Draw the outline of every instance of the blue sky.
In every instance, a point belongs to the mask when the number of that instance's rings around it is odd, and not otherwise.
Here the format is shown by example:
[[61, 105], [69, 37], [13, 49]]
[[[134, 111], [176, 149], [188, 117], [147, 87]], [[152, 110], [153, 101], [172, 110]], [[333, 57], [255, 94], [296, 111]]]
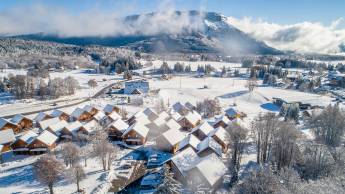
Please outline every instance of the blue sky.
[[[171, 0], [169, 1], [163, 1], [163, 4], [168, 4], [168, 7], [172, 7], [179, 10], [201, 9], [209, 11], [213, 11], [220, 12], [228, 16], [240, 17], [250, 17], [256, 19], [262, 19], [266, 21], [284, 24], [291, 24], [304, 21], [319, 22], [328, 25], [333, 21], [341, 17], [345, 17], [345, 0], [280, 0], [207, 0]], [[162, 0], [1, 0], [0, 5], [0, 10], [7, 10], [14, 7], [19, 7], [36, 5], [40, 5], [64, 8], [76, 14], [80, 12], [94, 9], [103, 10], [106, 12], [113, 12], [117, 9], [117, 14], [122, 16], [132, 14], [156, 11], [162, 8]]]

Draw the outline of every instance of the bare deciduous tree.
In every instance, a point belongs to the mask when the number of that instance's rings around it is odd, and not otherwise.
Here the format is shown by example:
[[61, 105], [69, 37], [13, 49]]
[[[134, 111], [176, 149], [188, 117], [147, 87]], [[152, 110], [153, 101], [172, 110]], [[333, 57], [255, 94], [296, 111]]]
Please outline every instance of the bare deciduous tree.
[[92, 88], [98, 87], [97, 86], [98, 84], [96, 80], [94, 79], [90, 79], [88, 82], [88, 86]]
[[80, 192], [80, 181], [86, 178], [86, 175], [82, 166], [78, 164], [72, 167], [71, 168], [69, 172], [70, 172], [70, 178], [76, 183], [77, 187], [77, 192]]
[[78, 161], [80, 156], [80, 152], [79, 147], [74, 144], [75, 143], [68, 142], [61, 145], [61, 154], [66, 166], [70, 165], [71, 166], [72, 166]]
[[254, 78], [252, 78], [248, 80], [246, 84], [246, 88], [247, 87], [249, 92], [253, 92], [258, 86], [257, 80]]
[[38, 180], [43, 184], [48, 185], [50, 194], [54, 194], [53, 188], [54, 184], [58, 181], [63, 177], [64, 169], [65, 169], [63, 164], [53, 156], [51, 155], [45, 155], [40, 158], [37, 161], [34, 165], [34, 172]]

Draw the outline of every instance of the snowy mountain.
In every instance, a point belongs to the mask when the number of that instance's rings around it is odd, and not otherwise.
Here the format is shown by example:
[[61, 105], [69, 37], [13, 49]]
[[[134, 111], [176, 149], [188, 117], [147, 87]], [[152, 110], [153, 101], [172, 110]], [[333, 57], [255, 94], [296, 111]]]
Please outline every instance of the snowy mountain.
[[184, 53], [216, 53], [228, 55], [245, 54], [280, 54], [280, 51], [268, 46], [263, 42], [255, 39], [249, 35], [241, 31], [229, 24], [226, 17], [220, 14], [212, 12], [205, 12], [191, 11], [185, 12], [175, 11], [169, 14], [153, 13], [141, 15], [133, 15], [120, 19], [116, 19], [114, 23], [124, 30], [120, 33], [106, 37], [102, 36], [74, 37], [46, 34], [42, 33], [38, 34], [16, 36], [16, 38], [50, 41], [78, 45], [89, 45], [93, 44], [106, 46], [121, 47], [126, 47], [132, 49], [150, 53], [165, 53], [169, 52]]

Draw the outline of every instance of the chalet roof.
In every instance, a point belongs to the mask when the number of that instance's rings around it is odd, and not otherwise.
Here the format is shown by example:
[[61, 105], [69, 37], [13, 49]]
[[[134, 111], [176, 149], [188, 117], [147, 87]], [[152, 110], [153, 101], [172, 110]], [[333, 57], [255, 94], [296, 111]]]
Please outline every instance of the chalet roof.
[[68, 123], [69, 124], [64, 127], [64, 128], [68, 130], [69, 132], [74, 133], [75, 133], [83, 126], [81, 122], [77, 121], [72, 122]]
[[85, 105], [83, 108], [83, 110], [84, 110], [90, 113], [93, 109], [99, 110], [97, 107], [89, 105]]
[[83, 126], [84, 129], [89, 133], [91, 133], [96, 130], [99, 125], [95, 120], [92, 120], [90, 121], [84, 125]]
[[184, 134], [177, 129], [171, 129], [167, 131], [162, 134], [162, 138], [163, 137], [168, 141], [171, 146], [173, 146], [177, 144], [182, 141], [185, 137]]
[[111, 126], [109, 127], [113, 127], [117, 129], [122, 132], [125, 132], [127, 128], [128, 130], [129, 126], [129, 125], [121, 119], [118, 119], [109, 125]]
[[179, 152], [172, 157], [171, 160], [184, 177], [185, 175], [186, 177], [188, 171], [194, 167], [200, 161], [200, 157], [197, 154], [193, 149], [189, 147], [189, 148], [186, 149], [180, 152]]
[[116, 106], [114, 105], [108, 104], [104, 107], [103, 111], [106, 113], [110, 113], [113, 112], [113, 111]]
[[48, 119], [40, 122], [39, 123], [40, 128], [44, 130], [51, 125], [55, 124], [56, 123], [60, 122], [60, 119], [57, 117], [55, 118]]
[[158, 117], [167, 121], [168, 120], [170, 119], [170, 115], [165, 111], [162, 111], [162, 112], [158, 114]]
[[200, 118], [196, 112], [195, 114], [195, 110], [194, 112], [190, 112], [186, 115], [185, 116], [180, 118], [180, 119], [184, 118], [190, 122], [195, 125], [195, 123], [196, 125], [199, 120], [200, 122]]
[[198, 146], [198, 145], [200, 142], [200, 140], [192, 134], [190, 134], [182, 140], [179, 144], [178, 150], [180, 150], [184, 148], [189, 145], [195, 149], [196, 151]]
[[35, 116], [34, 121], [39, 122], [43, 120], [46, 116], [50, 116], [49, 115], [43, 112], [40, 112]]
[[76, 108], [71, 114], [72, 117], [74, 118], [78, 118], [87, 111], [85, 111], [85, 110], [80, 108]]
[[59, 117], [63, 114], [66, 113], [64, 114], [69, 114], [65, 112], [57, 109], [54, 109], [51, 113], [50, 115], [53, 117]]
[[149, 130], [145, 125], [139, 123], [135, 123], [133, 124], [129, 127], [126, 130], [123, 135], [124, 136], [128, 134], [129, 132], [133, 131], [142, 137], [146, 138], [147, 134], [148, 134]]
[[152, 109], [151, 108], [147, 108], [143, 111], [143, 115], [144, 113], [148, 118], [150, 121], [153, 121], [158, 118], [158, 114]]
[[240, 111], [236, 109], [238, 108], [233, 107], [230, 108], [225, 111], [225, 112], [227, 116], [232, 117], [238, 115], [236, 114], [240, 114]]
[[113, 120], [121, 119], [121, 117], [118, 113], [114, 111], [115, 112], [110, 113], [108, 116]]
[[10, 143], [14, 141], [15, 141], [15, 137], [14, 133], [12, 129], [8, 129], [4, 130], [0, 130], [0, 144], [5, 144]]
[[202, 132], [203, 134], [207, 136], [208, 135], [215, 129], [207, 122], [205, 120], [204, 122], [200, 124], [192, 130], [192, 133], [198, 130]]
[[215, 118], [215, 124], [220, 122], [224, 122], [226, 124], [230, 122], [230, 120], [228, 119], [229, 118], [223, 115], [220, 116]]
[[222, 148], [220, 144], [215, 141], [212, 137], [208, 137], [206, 138], [198, 144], [198, 153], [200, 153], [209, 148], [213, 150], [217, 155], [221, 156], [222, 154]]
[[29, 131], [28, 131], [23, 135], [22, 135], [19, 139], [28, 144], [29, 144], [35, 140], [36, 138], [37, 136], [38, 138], [38, 134], [34, 132], [31, 130]]
[[46, 130], [44, 132], [39, 135], [36, 139], [49, 146], [50, 146], [55, 143], [58, 138], [57, 136], [50, 132]]
[[107, 117], [103, 111], [98, 111], [97, 114], [96, 114], [92, 117], [98, 121], [100, 121], [106, 118], [107, 118]]
[[145, 116], [141, 116], [135, 119], [135, 123], [137, 123], [141, 125], [146, 125], [151, 123], [151, 121], [144, 115]]
[[218, 158], [216, 154], [213, 153], [205, 157], [201, 158], [200, 162], [196, 165], [196, 168], [207, 181], [210, 186], [214, 186], [214, 184], [224, 176], [227, 171], [227, 169], [223, 162]]
[[173, 119], [171, 119], [167, 121], [166, 124], [167, 125], [169, 129], [180, 129], [181, 127], [181, 125]]
[[[7, 123], [10, 123], [10, 121], [6, 120], [8, 119], [0, 118], [0, 128], [4, 127]], [[13, 125], [15, 125], [14, 123]]]
[[16, 114], [10, 121], [11, 122], [17, 125], [17, 124], [23, 120], [24, 118], [28, 119], [28, 118], [20, 114]]
[[64, 128], [69, 125], [68, 124], [65, 120], [64, 120], [62, 120], [58, 122], [48, 126], [48, 128], [52, 130], [52, 132], [56, 133], [57, 134]]
[[179, 121], [182, 117], [183, 119], [183, 116], [177, 112], [173, 111], [170, 111], [170, 115], [174, 120]]
[[188, 110], [189, 109], [182, 104], [183, 103], [177, 102], [172, 106], [172, 107], [174, 111], [178, 112], [182, 111], [186, 109]]
[[215, 136], [217, 137], [222, 141], [226, 143], [229, 143], [230, 139], [229, 140], [230, 136], [229, 134], [223, 127], [219, 126], [219, 127], [213, 130], [209, 135], [210, 137]]

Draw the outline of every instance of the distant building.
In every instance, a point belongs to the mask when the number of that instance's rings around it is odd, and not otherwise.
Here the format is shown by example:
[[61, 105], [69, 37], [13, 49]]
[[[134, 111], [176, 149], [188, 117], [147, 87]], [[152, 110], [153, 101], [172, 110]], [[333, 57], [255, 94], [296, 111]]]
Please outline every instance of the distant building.
[[149, 82], [145, 80], [135, 80], [133, 81], [129, 81], [125, 82], [124, 94], [141, 94], [148, 93], [149, 91]]

